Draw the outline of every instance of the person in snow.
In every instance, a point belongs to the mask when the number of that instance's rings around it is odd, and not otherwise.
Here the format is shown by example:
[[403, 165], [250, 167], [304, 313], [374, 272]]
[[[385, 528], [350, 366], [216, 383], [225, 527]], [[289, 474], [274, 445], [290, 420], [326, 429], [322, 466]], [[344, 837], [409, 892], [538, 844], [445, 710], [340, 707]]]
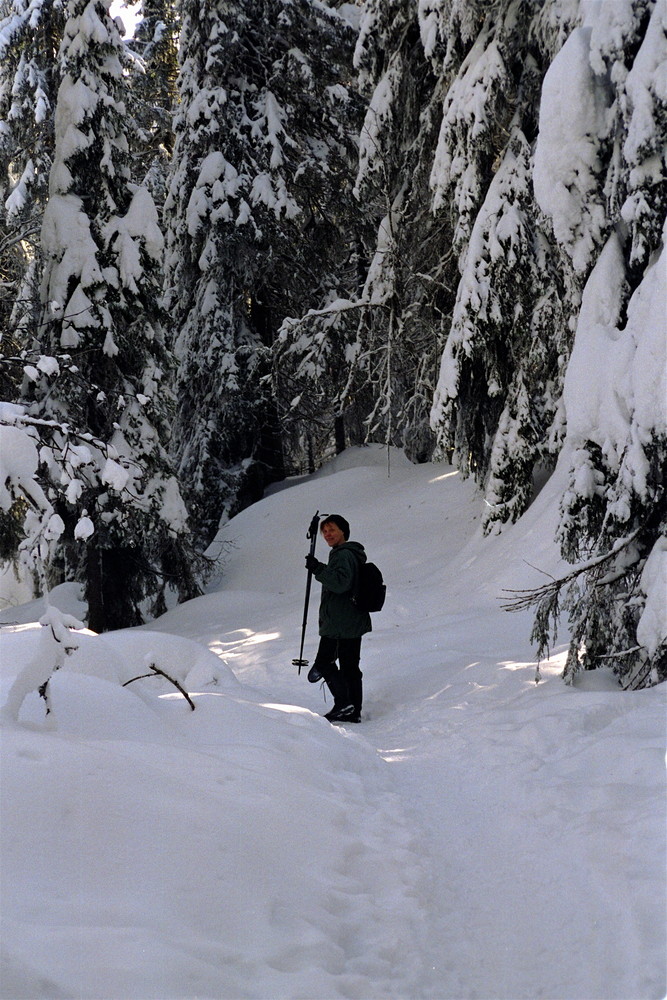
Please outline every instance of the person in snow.
[[308, 674], [308, 680], [313, 683], [323, 678], [333, 695], [334, 707], [324, 716], [330, 721], [360, 722], [362, 705], [362, 673], [359, 666], [362, 636], [372, 629], [370, 615], [354, 606], [353, 597], [359, 565], [367, 561], [364, 546], [355, 541], [349, 541], [350, 527], [346, 519], [333, 513], [324, 518], [320, 525], [320, 532], [331, 549], [327, 564], [322, 563], [311, 554], [306, 555], [306, 566], [322, 586], [319, 614], [319, 629], [320, 641], [316, 658]]

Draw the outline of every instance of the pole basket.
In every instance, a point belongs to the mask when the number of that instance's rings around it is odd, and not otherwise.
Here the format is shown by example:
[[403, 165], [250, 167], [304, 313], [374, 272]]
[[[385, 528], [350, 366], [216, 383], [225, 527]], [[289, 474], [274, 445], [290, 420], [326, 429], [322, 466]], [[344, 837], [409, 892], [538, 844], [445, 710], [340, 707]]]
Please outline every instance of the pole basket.
[[299, 670], [299, 674], [301, 672], [301, 668], [309, 665], [309, 660], [307, 659], [294, 658], [292, 661], [292, 665], [298, 666]]

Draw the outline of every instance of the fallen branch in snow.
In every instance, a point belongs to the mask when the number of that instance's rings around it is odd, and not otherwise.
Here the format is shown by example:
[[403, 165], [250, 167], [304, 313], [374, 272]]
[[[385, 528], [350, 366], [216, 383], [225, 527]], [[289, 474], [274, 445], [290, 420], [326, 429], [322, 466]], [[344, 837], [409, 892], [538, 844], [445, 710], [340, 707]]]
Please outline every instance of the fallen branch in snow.
[[124, 687], [136, 681], [147, 678], [157, 676], [161, 676], [174, 685], [187, 701], [193, 712], [196, 707], [191, 697], [179, 681], [168, 674], [154, 663], [150, 663], [149, 666], [151, 673], [140, 675], [125, 682], [122, 686]]

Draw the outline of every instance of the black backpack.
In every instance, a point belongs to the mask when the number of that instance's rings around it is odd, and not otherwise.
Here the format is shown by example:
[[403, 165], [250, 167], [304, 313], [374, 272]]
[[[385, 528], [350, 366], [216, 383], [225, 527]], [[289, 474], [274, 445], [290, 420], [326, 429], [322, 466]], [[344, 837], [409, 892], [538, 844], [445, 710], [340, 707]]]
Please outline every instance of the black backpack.
[[386, 590], [381, 571], [373, 562], [360, 562], [352, 595], [352, 602], [360, 611], [371, 612], [377, 612], [381, 610], [384, 604], [386, 596]]

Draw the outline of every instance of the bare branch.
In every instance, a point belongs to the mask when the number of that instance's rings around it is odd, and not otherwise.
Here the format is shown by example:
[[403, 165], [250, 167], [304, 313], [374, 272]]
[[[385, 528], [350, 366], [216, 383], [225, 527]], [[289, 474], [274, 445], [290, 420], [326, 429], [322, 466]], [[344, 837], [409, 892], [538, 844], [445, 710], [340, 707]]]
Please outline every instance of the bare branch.
[[162, 676], [174, 686], [185, 697], [193, 712], [196, 706], [188, 693], [178, 680], [168, 674], [154, 663], [148, 665], [152, 673], [140, 675], [125, 682], [122, 686], [124, 687], [138, 680], [156, 676]]

